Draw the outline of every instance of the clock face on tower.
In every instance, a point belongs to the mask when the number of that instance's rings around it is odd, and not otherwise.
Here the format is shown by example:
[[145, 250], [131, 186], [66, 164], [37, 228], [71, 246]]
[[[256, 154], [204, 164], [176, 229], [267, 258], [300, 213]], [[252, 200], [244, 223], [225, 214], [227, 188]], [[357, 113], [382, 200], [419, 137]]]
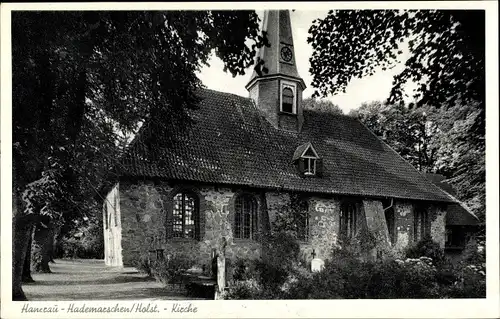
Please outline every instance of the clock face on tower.
[[293, 54], [291, 49], [289, 49], [291, 48], [286, 46], [281, 48], [281, 58], [286, 62], [290, 62], [292, 60], [292, 56]]

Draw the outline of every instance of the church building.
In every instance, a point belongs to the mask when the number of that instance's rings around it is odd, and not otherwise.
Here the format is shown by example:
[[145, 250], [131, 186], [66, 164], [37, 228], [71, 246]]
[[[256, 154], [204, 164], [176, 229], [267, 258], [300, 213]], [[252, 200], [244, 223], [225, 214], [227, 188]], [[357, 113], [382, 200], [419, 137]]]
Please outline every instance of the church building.
[[133, 143], [121, 163], [120, 178], [107, 195], [103, 210], [106, 264], [116, 266], [133, 265], [151, 250], [161, 249], [166, 253], [187, 252], [197, 257], [201, 265], [210, 265], [212, 249], [219, 249], [222, 241], [226, 242], [226, 258], [260, 258], [264, 235], [272, 230], [273, 222], [280, 213], [299, 214], [297, 231], [302, 253], [305, 259], [319, 258], [328, 259], [334, 247], [347, 245], [365, 230], [375, 239], [372, 256], [403, 253], [404, 249], [427, 235], [445, 248], [445, 222], [447, 206], [455, 201], [420, 173], [356, 119], [348, 116], [303, 109], [302, 94], [306, 86], [298, 73], [289, 11], [265, 11], [263, 25], [271, 45], [259, 49], [256, 69], [247, 85], [248, 97], [204, 89], [199, 92], [201, 103], [193, 113], [194, 123], [187, 134], [169, 137], [173, 141], [162, 150], [162, 161], [156, 161], [141, 143]]

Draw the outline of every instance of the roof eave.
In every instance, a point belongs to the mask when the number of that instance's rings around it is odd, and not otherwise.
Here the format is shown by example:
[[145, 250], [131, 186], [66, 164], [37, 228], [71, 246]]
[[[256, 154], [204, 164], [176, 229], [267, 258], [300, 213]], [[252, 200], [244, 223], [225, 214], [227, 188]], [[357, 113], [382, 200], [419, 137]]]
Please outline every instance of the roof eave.
[[307, 87], [303, 79], [299, 77], [295, 77], [286, 75], [279, 74], [275, 74], [273, 75], [267, 75], [254, 77], [245, 85], [245, 89], [249, 90], [256, 82], [263, 80], [270, 80], [276, 78], [295, 81], [299, 83], [303, 91], [307, 88]]

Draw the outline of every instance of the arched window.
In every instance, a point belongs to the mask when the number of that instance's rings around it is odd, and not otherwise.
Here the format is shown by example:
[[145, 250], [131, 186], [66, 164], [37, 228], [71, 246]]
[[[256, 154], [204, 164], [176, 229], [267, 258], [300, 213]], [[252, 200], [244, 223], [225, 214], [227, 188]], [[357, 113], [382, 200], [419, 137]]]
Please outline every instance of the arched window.
[[309, 238], [309, 204], [307, 199], [300, 196], [295, 196], [291, 195], [291, 205], [293, 210], [294, 216], [294, 221], [296, 225], [297, 235], [297, 239], [304, 241], [307, 241]]
[[177, 238], [192, 238], [194, 239], [198, 237], [199, 229], [199, 212], [198, 201], [197, 196], [189, 192], [181, 192], [176, 194], [173, 198], [172, 223], [172, 237]]
[[391, 207], [384, 210], [384, 213], [387, 226], [388, 229], [389, 239], [392, 245], [394, 245], [396, 241], [396, 235], [395, 218], [394, 209], [395, 208]]
[[344, 241], [348, 241], [354, 237], [356, 232], [357, 215], [359, 203], [348, 201], [341, 204], [340, 215], [340, 236]]
[[429, 222], [428, 213], [425, 207], [421, 206], [417, 206], [414, 211], [414, 239], [415, 241], [419, 241], [423, 239], [427, 236], [429, 235]]
[[251, 195], [245, 194], [237, 197], [235, 203], [235, 209], [234, 232], [234, 238], [245, 239], [253, 239], [257, 230], [257, 215], [258, 208], [256, 199]]
[[284, 87], [282, 91], [282, 102], [281, 111], [284, 112], [290, 113], [294, 113], [294, 91], [289, 87]]

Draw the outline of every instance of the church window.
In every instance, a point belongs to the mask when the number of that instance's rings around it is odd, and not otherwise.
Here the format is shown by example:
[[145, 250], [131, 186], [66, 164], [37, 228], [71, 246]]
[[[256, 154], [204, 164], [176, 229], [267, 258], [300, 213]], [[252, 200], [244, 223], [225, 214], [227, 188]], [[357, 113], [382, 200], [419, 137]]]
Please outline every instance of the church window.
[[358, 209], [360, 204], [356, 202], [350, 201], [346, 201], [341, 205], [340, 214], [340, 235], [342, 240], [346, 242], [350, 241], [355, 235], [357, 228], [357, 215]]
[[415, 241], [419, 241], [423, 239], [427, 236], [430, 235], [429, 232], [430, 229], [428, 223], [429, 225], [428, 213], [425, 207], [418, 206], [415, 208], [414, 221], [414, 237]]
[[394, 245], [396, 241], [395, 220], [394, 208], [393, 207], [389, 207], [384, 210], [386, 224], [388, 228], [389, 239], [392, 245]]
[[307, 241], [309, 238], [309, 205], [307, 199], [303, 198], [299, 196], [291, 196], [291, 201], [292, 211], [294, 215], [293, 219], [295, 226], [297, 235], [297, 239], [304, 241]]
[[187, 192], [180, 192], [174, 196], [173, 201], [172, 228], [172, 237], [177, 238], [190, 238], [194, 239], [197, 238], [198, 228], [198, 202], [197, 198], [194, 194]]
[[245, 239], [254, 239], [257, 228], [257, 202], [254, 196], [248, 194], [244, 194], [237, 197], [235, 203], [234, 238]]
[[281, 111], [287, 113], [295, 114], [296, 112], [296, 106], [295, 85], [291, 84], [292, 83], [288, 84], [283, 83], [282, 85], [281, 92]]
[[109, 214], [107, 206], [107, 205], [106, 201], [103, 206], [105, 219], [105, 229], [109, 229]]

